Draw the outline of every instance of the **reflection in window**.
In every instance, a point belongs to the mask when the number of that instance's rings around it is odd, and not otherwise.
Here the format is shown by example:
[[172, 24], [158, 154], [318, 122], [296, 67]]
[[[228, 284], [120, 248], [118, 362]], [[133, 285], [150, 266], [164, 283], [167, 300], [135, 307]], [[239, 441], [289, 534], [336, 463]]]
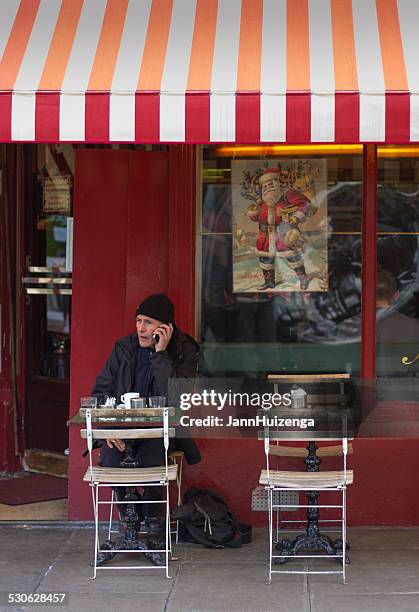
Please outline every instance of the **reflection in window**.
[[[328, 291], [279, 291], [234, 292], [232, 256], [233, 250], [247, 258], [251, 250], [256, 259], [253, 237], [237, 230], [232, 224], [232, 202], [231, 159], [216, 156], [214, 148], [208, 147], [204, 149], [201, 224], [202, 278], [201, 287], [201, 325], [202, 359], [200, 369], [208, 374], [246, 371], [263, 372], [284, 369], [331, 371], [359, 370], [359, 346], [361, 330], [361, 251], [362, 157], [352, 155], [332, 156], [321, 159], [327, 169], [327, 223]], [[304, 159], [309, 157], [309, 148]]]
[[379, 158], [377, 195], [378, 199], [377, 246], [378, 271], [377, 276], [377, 349], [376, 362], [377, 376], [382, 377], [417, 376], [419, 372], [418, 362], [407, 365], [403, 364], [402, 357], [407, 357], [410, 362], [419, 351], [418, 273], [419, 203], [419, 160], [413, 157], [401, 158], [385, 158]]

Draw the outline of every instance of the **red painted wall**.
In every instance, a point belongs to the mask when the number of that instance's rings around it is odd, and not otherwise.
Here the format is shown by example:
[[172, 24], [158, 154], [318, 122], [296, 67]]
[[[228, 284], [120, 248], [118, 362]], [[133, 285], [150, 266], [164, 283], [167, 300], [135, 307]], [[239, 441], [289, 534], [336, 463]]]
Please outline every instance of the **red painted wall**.
[[[86, 149], [76, 151], [74, 207], [73, 278], [70, 416], [78, 411], [80, 397], [90, 393], [96, 376], [109, 354], [116, 339], [135, 330], [135, 310], [137, 305], [148, 293], [168, 290], [168, 232], [167, 213], [168, 191], [168, 157], [166, 153], [122, 150], [102, 150]], [[80, 455], [86, 445], [71, 431], [69, 473], [69, 518], [91, 518], [86, 491], [80, 480], [87, 463]]]
[[[193, 331], [195, 212], [193, 148], [184, 146], [172, 147], [170, 153], [88, 150], [77, 151], [76, 163], [71, 404], [71, 413], [78, 411], [78, 397], [88, 392], [115, 339], [132, 329], [135, 304], [147, 294], [159, 290], [167, 290], [175, 302], [180, 326]], [[355, 482], [348, 493], [348, 519], [350, 525], [419, 525], [419, 497], [416, 486], [419, 461], [419, 445], [417, 440], [377, 439], [356, 439], [354, 443], [354, 453], [349, 462], [354, 471]], [[208, 440], [198, 440], [203, 462], [195, 466], [186, 466], [184, 474], [184, 489], [192, 485], [212, 488], [224, 495], [233, 510], [241, 520], [258, 525], [266, 525], [266, 513], [250, 511], [252, 489], [258, 484], [260, 470], [265, 463], [262, 442], [247, 440]], [[81, 481], [88, 462], [80, 456], [86, 445], [80, 440], [78, 428], [70, 431], [70, 460], [69, 517], [74, 520], [92, 520], [90, 488]]]

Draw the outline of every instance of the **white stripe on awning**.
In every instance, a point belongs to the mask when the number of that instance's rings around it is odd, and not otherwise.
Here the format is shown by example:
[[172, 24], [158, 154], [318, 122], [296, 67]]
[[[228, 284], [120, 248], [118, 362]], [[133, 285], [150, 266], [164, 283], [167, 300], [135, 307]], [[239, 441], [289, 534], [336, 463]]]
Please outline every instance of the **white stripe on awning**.
[[330, 8], [330, 0], [309, 0], [310, 64], [310, 75], [312, 96], [311, 101], [311, 140], [329, 142], [334, 140], [334, 118], [335, 114], [334, 93], [335, 88], [331, 15]]
[[[286, 109], [285, 105], [286, 81], [286, 0], [265, 0], [263, 7], [261, 75], [261, 89], [260, 124], [261, 140], [266, 142], [285, 141], [286, 135]], [[264, 94], [283, 94], [273, 96]]]
[[[185, 94], [187, 83], [196, 9], [196, 0], [174, 0], [165, 65], [164, 67], [161, 88], [162, 93], [160, 101], [160, 136], [161, 140], [184, 142], [185, 138]], [[173, 93], [183, 94], [181, 96], [172, 96]]]

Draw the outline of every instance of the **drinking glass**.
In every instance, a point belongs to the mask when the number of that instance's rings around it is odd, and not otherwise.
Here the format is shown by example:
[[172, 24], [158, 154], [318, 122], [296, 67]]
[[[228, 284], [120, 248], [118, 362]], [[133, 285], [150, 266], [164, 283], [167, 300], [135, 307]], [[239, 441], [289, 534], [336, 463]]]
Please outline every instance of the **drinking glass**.
[[158, 407], [165, 407], [166, 405], [166, 397], [164, 396], [152, 396], [150, 397], [149, 398], [149, 407], [157, 408]]
[[85, 396], [87, 397], [81, 397], [80, 400], [80, 404], [81, 408], [87, 409], [88, 408], [92, 409], [97, 407], [97, 397], [89, 396]]

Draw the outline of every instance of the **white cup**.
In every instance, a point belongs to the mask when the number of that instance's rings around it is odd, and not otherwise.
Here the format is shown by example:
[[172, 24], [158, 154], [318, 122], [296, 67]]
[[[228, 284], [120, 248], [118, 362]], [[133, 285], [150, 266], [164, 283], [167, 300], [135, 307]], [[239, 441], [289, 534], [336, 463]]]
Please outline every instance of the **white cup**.
[[127, 408], [131, 408], [131, 400], [135, 398], [139, 398], [140, 397], [140, 393], [136, 392], [128, 392], [130, 393], [126, 393], [121, 396], [121, 400], [124, 404], [126, 409]]

